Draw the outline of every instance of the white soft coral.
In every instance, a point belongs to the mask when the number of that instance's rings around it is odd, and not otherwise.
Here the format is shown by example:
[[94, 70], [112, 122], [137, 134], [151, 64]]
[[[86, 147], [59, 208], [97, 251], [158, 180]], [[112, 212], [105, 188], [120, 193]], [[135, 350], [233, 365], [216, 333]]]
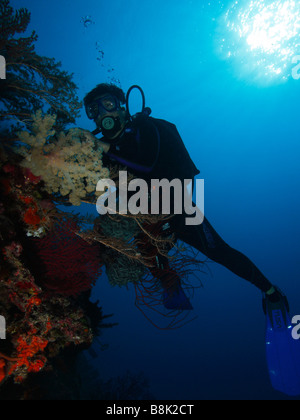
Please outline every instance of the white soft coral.
[[68, 131], [68, 133], [61, 132], [57, 134], [53, 128], [55, 121], [55, 117], [47, 115], [43, 116], [41, 112], [37, 112], [33, 119], [32, 133], [25, 131], [20, 132], [18, 136], [24, 146], [17, 150], [24, 158], [22, 166], [29, 168], [35, 176], [40, 176], [45, 184], [45, 188], [48, 193], [55, 193], [68, 198], [70, 203], [74, 205], [80, 205], [83, 199], [89, 198], [91, 200], [96, 202], [96, 198], [92, 199], [93, 193], [96, 193], [96, 186], [99, 180], [105, 178], [109, 178], [109, 170], [103, 167], [102, 160], [103, 150], [95, 145], [95, 137], [85, 135], [84, 131], [76, 128]]

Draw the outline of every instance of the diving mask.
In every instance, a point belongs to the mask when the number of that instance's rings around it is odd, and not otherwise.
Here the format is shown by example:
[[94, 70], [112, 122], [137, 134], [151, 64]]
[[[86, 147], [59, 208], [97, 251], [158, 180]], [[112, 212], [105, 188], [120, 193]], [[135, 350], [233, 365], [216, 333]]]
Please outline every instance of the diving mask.
[[116, 97], [112, 95], [107, 95], [105, 96], [97, 99], [91, 103], [86, 106], [86, 113], [89, 119], [94, 120], [95, 120], [100, 116], [98, 115], [104, 114], [108, 112], [114, 112], [120, 109], [120, 103]]

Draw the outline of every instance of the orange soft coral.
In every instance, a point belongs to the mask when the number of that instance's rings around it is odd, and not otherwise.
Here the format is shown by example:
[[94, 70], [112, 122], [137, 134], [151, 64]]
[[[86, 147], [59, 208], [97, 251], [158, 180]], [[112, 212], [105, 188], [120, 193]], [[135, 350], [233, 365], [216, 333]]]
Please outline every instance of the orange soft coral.
[[13, 373], [17, 369], [23, 366], [27, 366], [28, 372], [37, 372], [41, 370], [44, 366], [46, 362], [46, 357], [42, 356], [35, 358], [39, 352], [43, 352], [48, 344], [47, 340], [37, 336], [33, 336], [26, 341], [25, 337], [20, 336], [17, 341], [18, 343], [17, 349], [18, 355], [17, 362], [11, 366], [9, 371], [9, 375]]

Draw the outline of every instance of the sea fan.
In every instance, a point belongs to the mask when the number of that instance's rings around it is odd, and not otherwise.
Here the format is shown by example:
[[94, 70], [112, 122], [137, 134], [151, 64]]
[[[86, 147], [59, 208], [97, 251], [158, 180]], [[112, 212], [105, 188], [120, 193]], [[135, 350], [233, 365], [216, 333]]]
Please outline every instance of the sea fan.
[[74, 296], [78, 295], [82, 292], [90, 289], [95, 283], [97, 279], [101, 274], [101, 269], [102, 263], [100, 259], [98, 246], [89, 244], [76, 234], [79, 226], [73, 221], [58, 222], [48, 235], [41, 239], [33, 239], [37, 246], [37, 253], [41, 261], [41, 270], [40, 281], [45, 288], [55, 293], [70, 296]]

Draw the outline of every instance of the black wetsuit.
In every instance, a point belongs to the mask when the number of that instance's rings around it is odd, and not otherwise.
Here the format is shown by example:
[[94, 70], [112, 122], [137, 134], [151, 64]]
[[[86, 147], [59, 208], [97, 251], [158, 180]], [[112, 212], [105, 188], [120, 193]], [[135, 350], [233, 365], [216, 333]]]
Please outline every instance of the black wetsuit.
[[[151, 179], [161, 179], [165, 178], [170, 181], [176, 178], [181, 180], [192, 179], [200, 173], [191, 159], [177, 130], [175, 125], [163, 120], [141, 115], [129, 124], [116, 144], [112, 146], [106, 155], [109, 160], [116, 161], [128, 167], [128, 170], [138, 177], [144, 179], [149, 183]], [[186, 214], [176, 215], [172, 218], [171, 227], [178, 239], [190, 245], [212, 260], [223, 265], [237, 275], [253, 284], [265, 293], [273, 286], [253, 263], [244, 255], [231, 247], [219, 236], [205, 217], [201, 225], [189, 226], [185, 224]]]

